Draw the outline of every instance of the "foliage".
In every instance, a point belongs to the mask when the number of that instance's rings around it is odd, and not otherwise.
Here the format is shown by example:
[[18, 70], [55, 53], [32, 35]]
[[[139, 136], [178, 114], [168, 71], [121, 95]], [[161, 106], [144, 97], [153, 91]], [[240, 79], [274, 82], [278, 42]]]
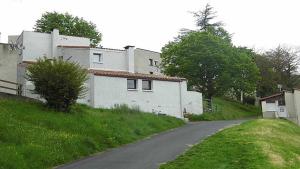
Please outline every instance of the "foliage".
[[257, 95], [261, 97], [267, 96], [275, 93], [279, 92], [278, 85], [282, 85], [283, 89], [287, 89], [288, 90], [300, 86], [300, 79], [298, 75], [296, 75], [298, 69], [299, 63], [299, 54], [297, 50], [287, 47], [278, 46], [277, 48], [269, 50], [261, 55], [255, 55], [255, 61], [260, 71], [261, 80], [259, 82], [257, 86]]
[[130, 143], [149, 136], [156, 133], [180, 126], [184, 124], [182, 120], [167, 116], [158, 116], [151, 113], [146, 113], [140, 112], [123, 107], [118, 107], [114, 109], [96, 109], [83, 105], [75, 105], [71, 110], [72, 115], [54, 111], [47, 109], [40, 103], [21, 100], [7, 99], [0, 99], [0, 169], [41, 169], [52, 168], [55, 166], [81, 158], [88, 155], [114, 147]]
[[209, 98], [215, 94], [218, 90], [219, 84], [221, 80], [225, 73], [226, 61], [229, 59], [225, 59], [230, 55], [231, 49], [230, 44], [224, 43], [223, 40], [207, 32], [192, 32], [188, 35], [183, 37], [180, 41], [176, 42], [177, 41], [171, 42], [164, 47], [163, 47], [161, 56], [162, 58], [162, 64], [164, 68], [164, 73], [173, 76], [178, 76], [187, 78], [190, 86], [194, 86], [197, 90], [204, 93]]
[[201, 10], [197, 12], [192, 12], [194, 16], [196, 19], [196, 26], [199, 27], [200, 30], [207, 31], [208, 29], [215, 28], [222, 26], [224, 24], [221, 22], [217, 22], [211, 23], [212, 20], [216, 18], [216, 13], [217, 12], [213, 11], [213, 7], [212, 7], [208, 4], [206, 4], [205, 9], [201, 11]]
[[101, 34], [97, 29], [95, 24], [87, 21], [82, 18], [76, 17], [78, 16], [73, 16], [67, 13], [64, 14], [55, 12], [47, 12], [43, 14], [41, 18], [37, 20], [34, 29], [37, 32], [44, 32], [48, 33], [52, 32], [53, 29], [58, 29], [62, 35], [76, 36], [90, 38], [91, 42], [91, 46], [94, 47], [98, 45], [100, 43], [102, 35]]
[[37, 63], [30, 65], [27, 69], [27, 79], [33, 83], [35, 87], [34, 92], [40, 95], [44, 99], [46, 100], [47, 106], [59, 111], [69, 111], [70, 106], [76, 103], [76, 100], [84, 96], [85, 92], [84, 82], [88, 79], [86, 70], [81, 68], [79, 64], [77, 63], [66, 61], [59, 59], [54, 58], [52, 59], [42, 58], [44, 59], [38, 59]]
[[218, 169], [222, 168], [239, 169], [292, 169], [300, 168], [300, 162], [299, 158], [300, 154], [300, 130], [299, 126], [285, 120], [274, 120], [260, 119], [246, 122], [238, 126], [226, 129], [206, 139], [199, 144], [194, 146], [184, 154], [180, 156], [175, 160], [161, 166], [160, 169]]
[[198, 30], [182, 29], [181, 33], [174, 41], [170, 42], [163, 47], [161, 56], [164, 73], [168, 75], [184, 77], [188, 79], [188, 84], [189, 88], [203, 93], [208, 98], [218, 95], [222, 95], [227, 92], [232, 91], [236, 93], [240, 93], [253, 94], [256, 88], [257, 81], [259, 78], [259, 72], [256, 66], [253, 58], [254, 52], [246, 48], [238, 47], [234, 47], [231, 41], [231, 36], [222, 26], [221, 22], [211, 22], [216, 16], [211, 6], [208, 3], [203, 11], [195, 12], [193, 13], [197, 20]]
[[205, 112], [201, 115], [188, 115], [187, 118], [191, 121], [203, 121], [222, 120], [227, 120], [240, 119], [257, 117], [261, 115], [260, 107], [254, 106], [252, 105], [242, 104], [239, 102], [230, 99], [218, 98], [213, 98], [213, 99], [212, 103], [214, 108], [214, 112]]
[[245, 48], [239, 47], [234, 49], [235, 52], [233, 57], [231, 57], [229, 61], [229, 65], [230, 65], [228, 70], [230, 75], [230, 81], [231, 87], [234, 91], [236, 93], [236, 97], [242, 93], [245, 93], [250, 94], [256, 90], [256, 86], [257, 82], [259, 79], [259, 70], [256, 65], [252, 57], [254, 55], [254, 51], [253, 53], [252, 50]]

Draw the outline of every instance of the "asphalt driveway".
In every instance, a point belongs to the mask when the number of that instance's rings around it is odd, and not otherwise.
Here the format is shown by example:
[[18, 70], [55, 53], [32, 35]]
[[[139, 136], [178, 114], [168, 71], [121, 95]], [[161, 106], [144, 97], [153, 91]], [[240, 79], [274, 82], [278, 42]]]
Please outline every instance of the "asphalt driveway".
[[164, 163], [168, 161], [173, 160], [179, 155], [181, 154], [192, 145], [197, 143], [207, 137], [211, 135], [221, 129], [229, 126], [243, 122], [245, 120], [234, 120], [232, 121], [223, 121], [201, 122], [190, 123], [182, 127], [153, 136], [150, 138], [131, 144], [118, 148], [112, 149], [103, 153], [100, 153], [90, 157], [76, 161], [72, 163], [57, 167], [60, 169], [157, 169], [161, 163]]

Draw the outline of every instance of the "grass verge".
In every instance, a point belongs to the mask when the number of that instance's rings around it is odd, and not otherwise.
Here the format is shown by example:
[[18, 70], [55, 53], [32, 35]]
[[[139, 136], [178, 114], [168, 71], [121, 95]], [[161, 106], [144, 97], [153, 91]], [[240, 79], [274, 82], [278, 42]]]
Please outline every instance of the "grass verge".
[[82, 105], [76, 105], [70, 114], [52, 111], [47, 109], [40, 103], [10, 99], [0, 99], [0, 169], [37, 169], [50, 168], [79, 158], [94, 153], [144, 138], [149, 135], [183, 125], [183, 121], [172, 117], [164, 116], [158, 116], [148, 113], [144, 113], [129, 109], [125, 107], [121, 107], [114, 109], [95, 109]]
[[259, 107], [251, 105], [242, 104], [236, 101], [220, 98], [214, 98], [213, 100], [213, 104], [215, 108], [215, 112], [205, 112], [201, 115], [188, 115], [189, 120], [192, 121], [202, 121], [221, 120], [227, 120], [240, 119], [253, 117], [257, 117], [261, 115], [261, 111]]
[[300, 127], [286, 120], [271, 120], [261, 119], [259, 120], [253, 120], [231, 128], [226, 129], [206, 139], [201, 143], [193, 147], [183, 155], [179, 156], [176, 160], [161, 166], [160, 169], [300, 169]]

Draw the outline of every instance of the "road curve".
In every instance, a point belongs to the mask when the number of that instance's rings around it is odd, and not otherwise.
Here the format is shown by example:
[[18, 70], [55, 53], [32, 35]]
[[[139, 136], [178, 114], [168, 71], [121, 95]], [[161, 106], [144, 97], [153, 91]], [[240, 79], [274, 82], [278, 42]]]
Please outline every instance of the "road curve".
[[200, 122], [189, 123], [182, 127], [155, 135], [150, 138], [130, 144], [126, 145], [122, 147], [112, 149], [103, 153], [99, 153], [89, 157], [64, 165], [56, 167], [58, 169], [157, 169], [161, 163], [164, 163], [168, 161], [173, 160], [179, 155], [181, 154], [192, 145], [197, 143], [221, 129], [232, 125], [239, 124], [246, 120], [232, 120], [230, 121], [222, 121]]

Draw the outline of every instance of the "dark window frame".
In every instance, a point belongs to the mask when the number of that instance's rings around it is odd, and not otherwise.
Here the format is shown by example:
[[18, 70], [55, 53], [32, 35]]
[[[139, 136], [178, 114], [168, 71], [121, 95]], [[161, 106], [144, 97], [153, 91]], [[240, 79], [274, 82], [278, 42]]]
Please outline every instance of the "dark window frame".
[[[142, 81], [142, 90], [145, 91], [152, 91], [153, 89], [153, 85], [152, 80], [144, 79]], [[148, 88], [144, 88], [144, 84], [143, 86], [144, 82], [148, 82]]]
[[[101, 53], [93, 53], [93, 58], [93, 62], [98, 63], [103, 63], [103, 54]], [[96, 62], [94, 57], [96, 56], [99, 58], [97, 59], [98, 61], [97, 60]]]
[[153, 66], [153, 59], [149, 59], [149, 65], [152, 66]]
[[[127, 89], [130, 90], [137, 90], [137, 79], [127, 79]], [[128, 81], [132, 81], [130, 80], [134, 81], [134, 87], [132, 88], [129, 87], [128, 82]]]

